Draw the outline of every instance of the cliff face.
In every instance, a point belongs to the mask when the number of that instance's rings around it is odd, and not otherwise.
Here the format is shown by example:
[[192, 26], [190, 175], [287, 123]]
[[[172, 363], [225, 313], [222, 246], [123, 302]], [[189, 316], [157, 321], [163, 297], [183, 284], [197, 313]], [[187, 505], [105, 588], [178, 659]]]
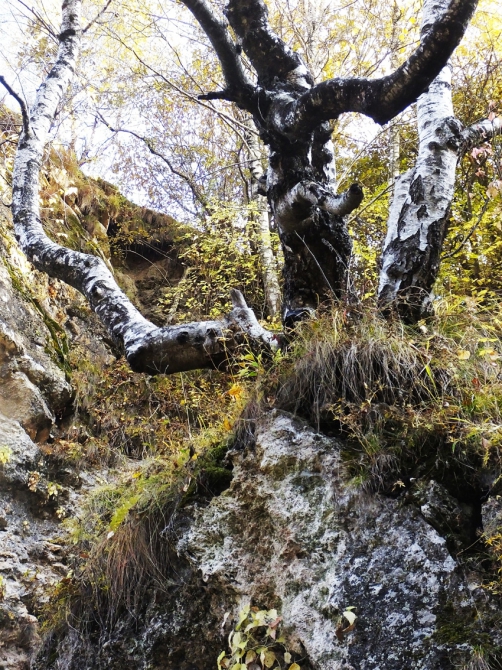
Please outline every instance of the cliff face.
[[58, 520], [56, 512], [68, 497], [68, 489], [63, 487], [64, 473], [55, 473], [37, 443], [46, 443], [58, 418], [71, 403], [72, 389], [66, 378], [61, 359], [64, 330], [56, 319], [77, 299], [72, 292], [33, 273], [16, 247], [12, 235], [9, 212], [3, 205], [0, 210], [0, 302], [2, 306], [0, 316], [0, 663], [12, 670], [25, 668], [38, 640], [36, 613], [45, 598], [44, 588], [68, 571], [61, 562], [61, 547], [51, 539], [57, 534]]

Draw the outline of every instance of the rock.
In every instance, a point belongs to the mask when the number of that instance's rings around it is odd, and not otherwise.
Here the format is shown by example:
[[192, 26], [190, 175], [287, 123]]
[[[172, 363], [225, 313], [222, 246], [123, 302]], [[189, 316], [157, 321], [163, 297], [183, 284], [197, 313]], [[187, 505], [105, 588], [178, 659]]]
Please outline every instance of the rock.
[[50, 428], [54, 421], [54, 412], [60, 410], [70, 402], [72, 395], [72, 390], [63, 372], [45, 351], [45, 347], [38, 345], [39, 333], [45, 331], [47, 339], [50, 335], [42, 318], [13, 286], [12, 279], [4, 266], [0, 264], [0, 304], [4, 303], [0, 319], [0, 412], [9, 417], [17, 420], [21, 423], [32, 439], [42, 442], [48, 437]]
[[416, 489], [409, 498], [419, 507], [423, 518], [446, 539], [449, 547], [453, 552], [457, 552], [470, 546], [476, 539], [475, 530], [474, 510], [471, 506], [461, 503], [448, 492], [445, 487], [433, 480], [419, 483]]
[[12, 487], [26, 487], [28, 480], [30, 471], [36, 470], [41, 459], [41, 454], [37, 446], [30, 438], [23, 429], [19, 422], [4, 416], [0, 414], [0, 445], [3, 449], [4, 457], [0, 463], [0, 484], [6, 484]]
[[498, 496], [491, 498], [482, 506], [482, 517], [484, 533], [486, 537], [492, 537], [502, 533], [502, 496]]
[[[102, 670], [122, 670], [126, 658], [128, 670], [207, 670], [216, 666], [217, 655], [227, 647], [228, 637], [244, 604], [277, 609], [283, 620], [281, 624], [289, 649], [300, 657], [302, 670], [451, 670], [468, 665], [482, 639], [492, 639], [495, 646], [501, 641], [494, 633], [500, 610], [487, 593], [469, 580], [449, 552], [446, 542], [416, 505], [364, 492], [347, 484], [338, 441], [324, 437], [287, 413], [273, 411], [257, 421], [255, 447], [233, 453], [233, 478], [229, 489], [202, 506], [196, 501], [182, 511], [181, 521], [175, 523], [177, 542], [171, 560], [173, 583], [144, 593], [141, 618], [123, 613], [108, 630], [93, 630], [96, 641], [71, 626], [63, 637], [49, 639], [33, 666], [34, 670]], [[426, 484], [421, 505], [432, 522], [439, 518], [434, 510], [458, 509], [445, 491], [434, 482]], [[357, 616], [353, 631], [339, 631], [345, 609], [350, 608]]]
[[[188, 550], [202, 574], [204, 581], [227, 593], [229, 598], [279, 608], [295, 651], [305, 650], [311, 664], [320, 670], [404, 670], [431, 670], [452, 667], [447, 659], [469, 657], [465, 639], [458, 643], [438, 644], [439, 620], [446, 603], [454, 603], [459, 617], [469, 616], [474, 606], [444, 539], [415, 509], [377, 495], [364, 495], [344, 483], [340, 475], [343, 468], [337, 442], [325, 438], [285, 413], [271, 412], [257, 426], [255, 451], [235, 456], [233, 481], [229, 490], [199, 512], [187, 536], [180, 543], [179, 550]], [[354, 631], [341, 642], [336, 633], [341, 614], [348, 607], [353, 607], [358, 617]]]

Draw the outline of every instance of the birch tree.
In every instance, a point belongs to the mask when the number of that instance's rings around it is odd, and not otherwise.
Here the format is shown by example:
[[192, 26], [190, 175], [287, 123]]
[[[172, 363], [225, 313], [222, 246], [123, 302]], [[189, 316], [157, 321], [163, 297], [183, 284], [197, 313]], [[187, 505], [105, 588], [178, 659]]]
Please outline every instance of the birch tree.
[[[223, 86], [199, 96], [206, 101], [227, 100], [251, 115], [259, 136], [268, 149], [268, 169], [261, 181], [280, 235], [284, 258], [283, 319], [286, 326], [316, 309], [322, 301], [340, 298], [346, 289], [352, 245], [345, 218], [361, 204], [364, 195], [358, 183], [337, 194], [334, 175], [334, 150], [331, 140], [332, 122], [349, 111], [362, 114], [384, 125], [419, 98], [420, 150], [416, 168], [402, 176], [396, 185], [383, 261], [380, 297], [384, 307], [394, 306], [408, 320], [419, 318], [428, 303], [446, 225], [456, 162], [462, 150], [501, 128], [490, 120], [464, 131], [454, 118], [448, 98], [448, 60], [463, 36], [478, 0], [425, 1], [420, 46], [389, 75], [378, 78], [332, 78], [316, 83], [303, 58], [275, 34], [268, 21], [268, 10], [263, 0], [229, 0], [223, 16], [205, 0], [182, 0], [208, 37], [221, 65]], [[238, 292], [233, 293], [234, 308], [225, 319], [158, 328], [144, 319], [118, 288], [111, 273], [100, 259], [72, 251], [49, 240], [42, 227], [38, 207], [38, 183], [40, 166], [51, 123], [73, 74], [83, 30], [80, 25], [81, 0], [64, 0], [57, 61], [37, 91], [36, 100], [30, 110], [4, 79], [0, 80], [20, 103], [24, 122], [14, 169], [12, 209], [17, 239], [29, 259], [39, 269], [74, 286], [84, 294], [115, 340], [121, 344], [133, 369], [152, 373], [177, 371], [217, 365], [247, 337], [274, 348], [278, 338], [263, 328]]]

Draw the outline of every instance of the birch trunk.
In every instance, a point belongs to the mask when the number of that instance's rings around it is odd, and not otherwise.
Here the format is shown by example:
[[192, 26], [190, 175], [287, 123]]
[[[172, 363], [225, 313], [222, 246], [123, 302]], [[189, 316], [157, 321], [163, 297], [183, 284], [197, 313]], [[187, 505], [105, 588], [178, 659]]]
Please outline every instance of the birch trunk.
[[[431, 312], [433, 297], [433, 287], [438, 275], [443, 244], [447, 231], [451, 205], [454, 193], [456, 167], [463, 154], [474, 146], [481, 144], [501, 132], [501, 119], [485, 120], [465, 129], [454, 115], [451, 91], [451, 70], [447, 64], [429, 87], [428, 91], [420, 96], [417, 102], [417, 114], [419, 141], [419, 150], [415, 167], [396, 179], [387, 225], [387, 234], [383, 249], [379, 286], [379, 304], [386, 310], [396, 310], [403, 320], [414, 323]], [[446, 0], [425, 0], [422, 29], [422, 40], [448, 4]]]
[[83, 293], [115, 341], [123, 345], [127, 359], [134, 370], [151, 373], [170, 373], [204, 367], [217, 366], [226, 360], [229, 353], [249, 337], [273, 348], [277, 346], [276, 336], [262, 328], [238, 291], [232, 293], [233, 309], [227, 317], [219, 321], [198, 322], [171, 327], [158, 328], [143, 317], [118, 287], [111, 272], [100, 258], [70, 250], [51, 241], [44, 232], [39, 213], [39, 173], [50, 128], [57, 110], [73, 74], [80, 43], [80, 18], [81, 0], [64, 0], [63, 14], [58, 53], [54, 66], [40, 87], [19, 141], [14, 167], [12, 208], [16, 237], [23, 251], [36, 268], [67, 283]]
[[[461, 124], [454, 117], [451, 93], [451, 71], [447, 64], [429, 87], [428, 91], [420, 96], [417, 103], [417, 115], [419, 138], [419, 149], [415, 168], [397, 180], [387, 225], [387, 232], [382, 259], [379, 289], [379, 303], [386, 307], [395, 306], [402, 318], [410, 322], [415, 322], [430, 310], [432, 298], [432, 287], [438, 273], [442, 246], [446, 233], [451, 202], [453, 197], [456, 167], [461, 143]], [[447, 0], [425, 0], [422, 28], [422, 40], [447, 6]]]
[[273, 320], [281, 313], [281, 290], [279, 284], [276, 259], [273, 252], [270, 231], [269, 214], [268, 205], [265, 197], [259, 193], [260, 187], [260, 180], [263, 175], [259, 143], [254, 133], [250, 133], [246, 138], [248, 147], [250, 172], [252, 176], [252, 199], [256, 205], [255, 228], [256, 243], [262, 270], [262, 278], [268, 313]]

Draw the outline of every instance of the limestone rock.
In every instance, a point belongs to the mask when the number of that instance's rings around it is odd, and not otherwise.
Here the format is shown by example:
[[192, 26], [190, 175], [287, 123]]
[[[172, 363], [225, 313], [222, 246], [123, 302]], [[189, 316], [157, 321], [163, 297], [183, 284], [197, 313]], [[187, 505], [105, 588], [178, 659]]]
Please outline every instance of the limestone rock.
[[0, 466], [0, 484], [3, 484], [2, 489], [6, 485], [17, 488], [26, 486], [30, 471], [36, 470], [41, 459], [41, 454], [36, 444], [31, 440], [18, 421], [8, 418], [0, 413], [0, 444], [3, 449], [4, 457]]
[[[380, 496], [364, 495], [342, 482], [343, 467], [337, 442], [321, 436], [289, 415], [272, 411], [257, 427], [255, 451], [235, 455], [233, 481], [229, 490], [200, 512], [179, 549], [188, 550], [206, 581], [238, 600], [279, 608], [296, 651], [304, 650], [312, 666], [321, 670], [439, 670], [468, 657], [469, 646], [463, 640], [456, 644], [439, 642], [440, 622], [446, 603], [453, 604], [459, 618], [470, 616], [474, 603], [442, 536], [422, 518], [417, 509]], [[336, 633], [341, 614], [348, 607], [353, 607], [358, 617], [354, 631], [339, 641]]]
[[486, 536], [491, 537], [502, 533], [502, 496], [497, 496], [489, 499], [483, 506], [482, 511], [483, 529]]

